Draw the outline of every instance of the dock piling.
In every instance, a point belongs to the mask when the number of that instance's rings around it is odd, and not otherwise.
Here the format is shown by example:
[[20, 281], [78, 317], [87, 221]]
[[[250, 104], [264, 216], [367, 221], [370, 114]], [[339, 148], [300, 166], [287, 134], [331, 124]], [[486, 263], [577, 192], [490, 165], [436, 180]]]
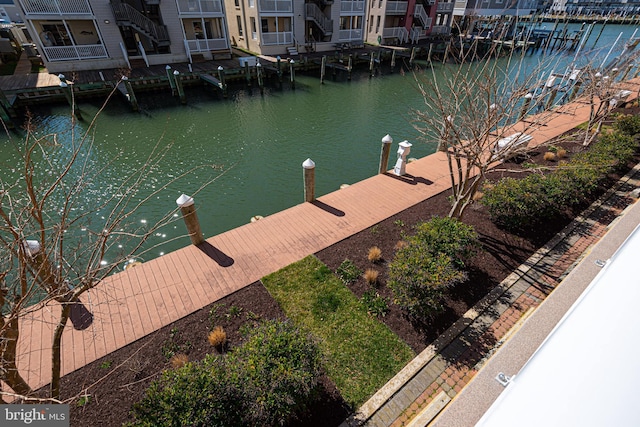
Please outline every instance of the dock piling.
[[315, 188], [315, 163], [309, 158], [303, 162], [302, 165], [304, 172], [304, 198], [305, 202], [311, 202], [315, 200], [314, 190]]
[[324, 84], [325, 71], [326, 63], [326, 55], [323, 55], [322, 59], [321, 60], [321, 66], [320, 83], [323, 84]]
[[183, 194], [175, 201], [180, 209], [190, 238], [193, 245], [198, 245], [204, 242], [205, 240], [202, 233], [193, 198], [184, 194]]
[[377, 173], [381, 174], [385, 173], [388, 169], [388, 161], [389, 161], [391, 145], [393, 141], [392, 137], [388, 134], [382, 138], [381, 156], [380, 154], [379, 172]]
[[290, 70], [290, 78], [291, 88], [295, 90], [295, 78], [294, 61], [292, 58], [289, 62]]
[[409, 61], [409, 64], [412, 68], [413, 66], [416, 54], [416, 47], [412, 47], [412, 48]]
[[64, 75], [60, 73], [58, 76], [60, 80], [60, 86], [64, 95], [72, 110], [72, 114], [79, 120], [82, 122], [83, 118], [80, 111], [75, 102], [75, 101], [72, 89], [69, 85]]
[[179, 71], [175, 70], [173, 73], [175, 81], [176, 88], [180, 99], [181, 104], [186, 104], [186, 97], [183, 86]]
[[123, 75], [122, 79], [124, 83], [127, 92], [127, 96], [130, 103], [132, 107], [132, 110], [136, 112], [139, 111], [139, 106], [131, 83], [127, 77]]
[[259, 61], [257, 61], [256, 66], [256, 72], [258, 84], [261, 94], [264, 94], [264, 88], [262, 72], [262, 66]]
[[392, 52], [390, 67], [391, 65], [391, 72], [393, 73], [396, 63], [396, 51], [395, 48]]
[[218, 77], [220, 82], [220, 89], [222, 90], [223, 96], [223, 97], [227, 98], [227, 86], [225, 80], [225, 75], [224, 68], [220, 65], [217, 69], [218, 73]]
[[245, 77], [247, 85], [250, 89], [251, 85], [251, 76], [250, 67], [248, 62], [245, 62]]
[[533, 93], [527, 93], [524, 97], [525, 100], [521, 110], [520, 113], [518, 120], [523, 120], [526, 116], [529, 111], [530, 105], [532, 101], [533, 97]]
[[167, 74], [168, 79], [170, 88], [172, 93], [172, 96], [176, 96], [176, 86], [174, 78], [174, 76], [171, 70], [172, 70], [171, 66], [167, 65], [165, 69]]
[[370, 78], [372, 78], [374, 74], [374, 52], [371, 52], [370, 57], [370, 62], [369, 66]]
[[352, 75], [352, 70], [353, 66], [352, 65], [353, 59], [353, 55], [351, 54], [349, 54], [348, 65], [348, 73], [347, 78], [350, 82]]

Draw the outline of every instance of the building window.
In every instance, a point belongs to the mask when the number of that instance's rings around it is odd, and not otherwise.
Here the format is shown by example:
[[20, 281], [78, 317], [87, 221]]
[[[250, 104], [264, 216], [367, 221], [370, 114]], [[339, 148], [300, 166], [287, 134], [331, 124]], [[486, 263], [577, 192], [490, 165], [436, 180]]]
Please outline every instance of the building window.
[[240, 7], [240, 3], [239, 0], [234, 0], [235, 7], [238, 8]]
[[370, 15], [369, 23], [369, 27], [368, 32], [370, 33], [372, 32], [374, 20], [373, 15]]
[[42, 24], [42, 31], [40, 35], [41, 40], [44, 46], [70, 46], [74, 44], [71, 38], [64, 25], [60, 23], [61, 24]]
[[381, 16], [379, 15], [378, 14], [376, 21], [376, 31], [374, 32], [379, 33], [380, 27]]
[[241, 16], [237, 16], [238, 33], [240, 37], [243, 37], [243, 29]]
[[251, 25], [252, 37], [253, 40], [257, 40], [257, 30], [256, 21], [255, 17], [251, 17], [250, 20]]

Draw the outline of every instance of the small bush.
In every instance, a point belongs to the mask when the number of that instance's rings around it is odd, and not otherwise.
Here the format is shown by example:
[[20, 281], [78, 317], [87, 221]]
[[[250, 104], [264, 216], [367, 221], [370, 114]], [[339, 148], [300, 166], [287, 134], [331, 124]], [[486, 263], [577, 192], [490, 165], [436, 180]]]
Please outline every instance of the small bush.
[[243, 345], [230, 354], [223, 356], [208, 355], [200, 362], [186, 364], [178, 369], [165, 371], [147, 390], [144, 398], [133, 406], [132, 413], [136, 420], [128, 426], [193, 426], [197, 427], [258, 425], [263, 426], [277, 426], [286, 424], [297, 414], [301, 413], [312, 398], [320, 373], [320, 353], [316, 344], [311, 338], [288, 323], [270, 321], [252, 330]]
[[387, 313], [389, 309], [388, 304], [386, 299], [373, 290], [369, 290], [364, 293], [361, 299], [361, 302], [369, 314], [373, 316], [379, 316], [384, 317]]
[[389, 267], [389, 285], [394, 295], [394, 302], [415, 318], [427, 318], [440, 312], [444, 309], [443, 298], [447, 288], [466, 279], [466, 274], [463, 270], [466, 260], [474, 251], [477, 244], [477, 235], [472, 228], [455, 219], [437, 217], [427, 222], [419, 224], [416, 228], [416, 234], [408, 238], [408, 245], [399, 249]]
[[556, 159], [556, 155], [554, 152], [548, 151], [546, 152], [545, 152], [543, 157], [545, 161], [553, 161]]
[[382, 258], [382, 252], [380, 248], [376, 246], [374, 246], [369, 249], [367, 258], [370, 262], [375, 263], [379, 262]]
[[178, 353], [171, 357], [170, 362], [172, 367], [175, 369], [181, 368], [183, 366], [187, 363], [188, 363], [189, 359], [187, 355], [183, 353]]
[[208, 334], [208, 340], [211, 345], [218, 348], [222, 348], [226, 344], [227, 337], [226, 333], [221, 326], [217, 326]]
[[403, 240], [400, 240], [394, 245], [394, 249], [397, 251], [407, 246], [408, 245], [407, 241]]
[[373, 269], [367, 269], [364, 274], [363, 277], [365, 280], [369, 285], [373, 286], [377, 285], [378, 281], [379, 273], [377, 270]]
[[566, 157], [567, 155], [567, 150], [563, 149], [564, 148], [560, 148], [556, 150], [556, 155], [558, 159], [562, 159]]
[[618, 131], [627, 136], [633, 136], [640, 133], [640, 116], [632, 115], [622, 115], [618, 116], [614, 126]]
[[361, 276], [362, 272], [351, 260], [345, 259], [341, 264], [336, 271], [336, 273], [345, 285], [348, 285], [354, 282]]

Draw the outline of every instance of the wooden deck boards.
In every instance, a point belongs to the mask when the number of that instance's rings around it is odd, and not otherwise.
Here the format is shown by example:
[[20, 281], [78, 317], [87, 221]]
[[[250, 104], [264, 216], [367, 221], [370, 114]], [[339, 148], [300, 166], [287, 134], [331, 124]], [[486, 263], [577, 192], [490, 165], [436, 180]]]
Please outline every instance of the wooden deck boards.
[[[83, 296], [83, 303], [94, 316], [92, 324], [84, 330], [77, 330], [69, 325], [63, 335], [63, 374], [68, 373], [250, 284], [271, 273], [369, 227], [450, 187], [446, 157], [443, 153], [437, 153], [407, 164], [407, 177], [400, 178], [387, 174], [377, 175], [319, 198], [317, 204], [305, 203], [207, 239], [207, 243], [234, 260], [232, 265], [223, 267], [197, 247], [189, 246], [109, 277], [100, 285]], [[51, 339], [57, 306], [52, 304], [23, 317], [18, 365], [29, 383], [37, 387], [48, 383], [51, 369], [50, 354]], [[588, 119], [588, 111], [578, 105], [570, 114], [553, 114], [545, 124], [532, 133], [534, 144], [540, 144]]]

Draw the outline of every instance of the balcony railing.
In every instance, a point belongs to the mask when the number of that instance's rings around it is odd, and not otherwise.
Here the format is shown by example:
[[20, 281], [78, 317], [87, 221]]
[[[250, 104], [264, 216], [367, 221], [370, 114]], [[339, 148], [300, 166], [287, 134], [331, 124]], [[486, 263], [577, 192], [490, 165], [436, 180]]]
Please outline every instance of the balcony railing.
[[365, 7], [365, 2], [363, 1], [341, 1], [341, 13], [349, 14], [352, 13], [364, 13]]
[[88, 45], [66, 46], [62, 46], [44, 47], [44, 52], [49, 62], [59, 61], [76, 60], [107, 58], [107, 53], [105, 47], [100, 44], [96, 45]]
[[222, 14], [223, 11], [222, 6], [222, 2], [219, 0], [177, 0], [178, 10], [179, 14], [190, 14], [194, 15], [209, 14]]
[[26, 14], [58, 15], [65, 14], [93, 14], [88, 0], [19, 0]]
[[392, 27], [390, 28], [385, 28], [382, 33], [383, 38], [396, 38], [400, 43], [404, 43], [408, 41], [409, 35], [408, 30], [404, 27]]
[[292, 3], [293, 4], [292, 0], [259, 0], [259, 11], [265, 13], [273, 12], [282, 13], [292, 13], [293, 9]]
[[187, 44], [188, 48], [191, 53], [204, 52], [219, 50], [224, 50], [229, 48], [227, 38], [219, 38], [217, 39], [201, 39], [187, 40]]
[[431, 19], [427, 14], [424, 7], [420, 4], [416, 4], [414, 14], [419, 19], [423, 26], [423, 27], [428, 28], [431, 26]]
[[361, 41], [363, 40], [362, 33], [362, 29], [351, 29], [347, 30], [340, 30], [339, 33], [339, 39], [341, 42], [354, 41]]
[[446, 35], [450, 34], [451, 30], [452, 29], [448, 26], [444, 25], [436, 25], [432, 27], [431, 33], [432, 35], [441, 34]]
[[262, 45], [293, 45], [293, 32], [269, 32], [267, 33], [262, 33]]
[[453, 11], [455, 3], [453, 2], [447, 2], [445, 3], [439, 3], [436, 5], [436, 9], [437, 13], [448, 13]]
[[386, 14], [388, 15], [401, 14], [405, 14], [407, 10], [408, 2], [406, 1], [388, 1], [386, 7]]

